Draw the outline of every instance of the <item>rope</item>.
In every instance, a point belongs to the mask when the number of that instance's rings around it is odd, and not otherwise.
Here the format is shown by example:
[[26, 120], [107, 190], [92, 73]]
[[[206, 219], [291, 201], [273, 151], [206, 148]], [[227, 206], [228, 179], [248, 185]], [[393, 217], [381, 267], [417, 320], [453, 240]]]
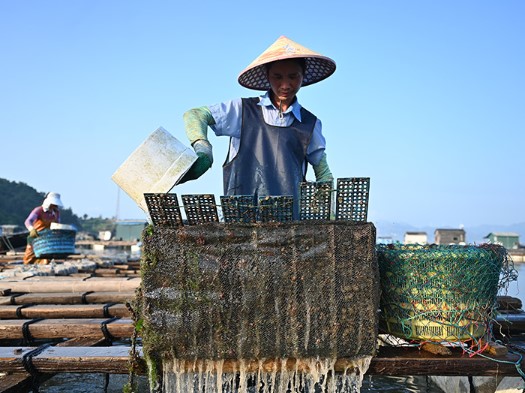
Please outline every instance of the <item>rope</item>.
[[10, 304], [12, 305], [16, 305], [17, 303], [15, 302], [15, 298], [20, 296], [23, 294], [21, 293], [17, 293], [19, 294], [15, 294], [11, 295], [10, 300]]
[[22, 326], [23, 340], [24, 345], [31, 345], [34, 341], [29, 328], [30, 325], [38, 322], [43, 320], [45, 318], [36, 318], [25, 322]]
[[107, 342], [111, 342], [114, 341], [115, 337], [113, 336], [112, 336], [107, 327], [108, 324], [116, 320], [121, 319], [118, 317], [113, 317], [104, 321], [100, 324], [104, 337]]
[[88, 291], [82, 294], [82, 303], [84, 304], [88, 304], [87, 297], [90, 294], [94, 293], [94, 291]]
[[[482, 357], [486, 359], [491, 360], [498, 363], [507, 364], [514, 364], [518, 373], [525, 382], [525, 373], [522, 369], [521, 367], [521, 363], [523, 359], [523, 355], [521, 353], [514, 351], [510, 351], [509, 349], [509, 353], [517, 355], [520, 358], [514, 362], [505, 360], [497, 359], [491, 357], [479, 352], [474, 354]], [[474, 351], [470, 351], [468, 348], [464, 350], [468, 353]]]
[[103, 375], [105, 375], [104, 392], [105, 393], [109, 392], [108, 391], [109, 384], [110, 380], [110, 374], [106, 373]]
[[24, 316], [22, 314], [22, 309], [28, 307], [32, 306], [34, 304], [25, 304], [18, 307], [17, 306], [16, 312], [16, 316], [19, 318], [24, 318]]
[[39, 391], [39, 379], [40, 373], [36, 369], [32, 361], [33, 357], [37, 356], [43, 352], [46, 349], [52, 345], [48, 344], [44, 344], [30, 351], [23, 355], [22, 359], [22, 363], [26, 371], [31, 375], [32, 379], [32, 386], [33, 392], [38, 393]]
[[109, 308], [114, 305], [118, 303], [115, 302], [109, 302], [111, 303], [106, 303], [103, 307], [103, 316], [107, 318], [110, 318], [111, 316], [109, 312]]

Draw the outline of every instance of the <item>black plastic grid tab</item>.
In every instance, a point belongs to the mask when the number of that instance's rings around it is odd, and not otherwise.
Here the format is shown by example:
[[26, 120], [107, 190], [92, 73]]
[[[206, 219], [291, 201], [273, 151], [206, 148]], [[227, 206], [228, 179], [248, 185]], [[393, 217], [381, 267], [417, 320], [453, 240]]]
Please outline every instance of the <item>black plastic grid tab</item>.
[[211, 222], [218, 222], [217, 206], [215, 200], [215, 196], [212, 194], [197, 194], [195, 195], [182, 195], [182, 199], [188, 224], [193, 225]]
[[144, 195], [146, 203], [153, 226], [175, 227], [183, 225], [182, 218], [177, 196], [176, 194], [164, 193], [145, 193]]
[[259, 221], [264, 222], [287, 222], [293, 220], [293, 196], [267, 196], [265, 197], [259, 197]]
[[370, 178], [339, 178], [337, 181], [336, 216], [336, 220], [348, 220], [356, 222], [366, 222], [367, 218], [369, 194]]
[[220, 197], [223, 216], [226, 223], [255, 223], [257, 216], [257, 208], [255, 205], [255, 199], [254, 195], [236, 195], [234, 196], [222, 196]]
[[300, 184], [300, 197], [299, 204], [300, 220], [330, 220], [333, 182], [304, 182]]

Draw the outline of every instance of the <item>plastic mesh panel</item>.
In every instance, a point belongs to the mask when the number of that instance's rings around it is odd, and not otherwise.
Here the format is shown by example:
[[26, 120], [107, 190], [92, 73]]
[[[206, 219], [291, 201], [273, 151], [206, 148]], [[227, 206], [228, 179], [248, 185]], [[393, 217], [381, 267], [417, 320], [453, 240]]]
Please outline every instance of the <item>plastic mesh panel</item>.
[[182, 199], [187, 219], [190, 225], [200, 224], [210, 222], [218, 222], [217, 206], [215, 202], [215, 198], [213, 194], [201, 194], [197, 195], [182, 195]]
[[256, 222], [257, 212], [257, 208], [255, 205], [254, 207], [255, 199], [253, 195], [243, 195], [239, 196], [220, 196], [223, 216], [226, 223], [241, 222], [248, 223], [252, 223]]
[[332, 195], [332, 182], [324, 182], [320, 183], [314, 182], [304, 182], [300, 184], [300, 220], [328, 220], [330, 219]]
[[338, 178], [337, 181], [336, 219], [337, 220], [348, 220], [356, 222], [367, 222], [368, 203], [369, 195], [370, 178]]
[[144, 329], [141, 335], [146, 349], [163, 358], [194, 359], [217, 359], [314, 358], [360, 357], [375, 354], [379, 299], [379, 277], [375, 249], [375, 228], [372, 223], [330, 222], [309, 222], [258, 224], [234, 224], [225, 225], [214, 223], [176, 228], [148, 227], [143, 233], [142, 294]]
[[293, 220], [293, 196], [267, 196], [259, 198], [259, 221], [264, 222], [288, 222]]
[[172, 226], [174, 227], [183, 225], [178, 199], [176, 194], [162, 193], [145, 193], [144, 195], [150, 217], [154, 226]]

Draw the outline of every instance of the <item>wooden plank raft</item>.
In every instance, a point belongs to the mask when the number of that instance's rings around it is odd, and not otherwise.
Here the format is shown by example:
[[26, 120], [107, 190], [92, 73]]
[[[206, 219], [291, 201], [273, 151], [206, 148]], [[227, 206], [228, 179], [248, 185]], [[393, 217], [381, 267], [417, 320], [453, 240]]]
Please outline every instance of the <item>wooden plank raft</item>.
[[[378, 354], [372, 360], [366, 375], [419, 375], [464, 376], [519, 376], [515, 364], [520, 359], [518, 355], [512, 354], [492, 360], [477, 356], [471, 358], [467, 355], [458, 352], [448, 356], [435, 355], [413, 348], [386, 347], [380, 349]], [[101, 372], [119, 374], [129, 373], [129, 347], [119, 346], [84, 348], [86, 347], [67, 348], [49, 347], [31, 359], [37, 371], [43, 373], [72, 372], [88, 373]], [[24, 372], [22, 361], [23, 355], [35, 347], [2, 347], [0, 351], [0, 369], [9, 372]], [[344, 372], [347, 366], [353, 362], [349, 359], [340, 358], [335, 362], [335, 372]], [[232, 372], [239, 369], [239, 362], [226, 360], [223, 366], [223, 372]], [[247, 372], [252, 371], [259, 367], [259, 362], [247, 363]], [[274, 362], [268, 359], [262, 366], [270, 371], [274, 368]], [[296, 364], [295, 360], [287, 360], [295, 368]], [[188, 363], [189, 370], [195, 365], [193, 361]], [[146, 372], [143, 366], [137, 373]], [[141, 354], [141, 348], [136, 349]], [[142, 366], [145, 361], [141, 360]]]
[[[32, 388], [32, 379], [33, 377], [29, 372], [25, 371], [26, 372], [14, 373], [0, 378], [0, 393], [12, 393], [29, 392]], [[95, 339], [83, 338], [81, 339], [72, 339], [57, 344], [56, 347], [76, 347], [80, 346], [85, 347], [103, 345], [107, 341], [103, 339]], [[40, 384], [53, 376], [53, 374], [47, 373], [39, 375]], [[23, 350], [19, 348], [13, 349], [13, 353], [17, 352], [21, 352], [23, 357]]]

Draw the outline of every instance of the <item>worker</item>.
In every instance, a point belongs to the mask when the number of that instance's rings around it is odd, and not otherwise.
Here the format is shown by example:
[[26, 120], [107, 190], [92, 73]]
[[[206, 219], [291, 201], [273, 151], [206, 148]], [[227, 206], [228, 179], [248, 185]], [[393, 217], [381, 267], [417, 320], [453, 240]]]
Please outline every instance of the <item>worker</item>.
[[60, 223], [60, 212], [59, 208], [63, 207], [59, 193], [51, 192], [46, 195], [42, 205], [34, 208], [26, 219], [24, 223], [29, 233], [25, 253], [23, 258], [24, 264], [36, 263], [47, 264], [47, 259], [37, 259], [33, 250], [33, 243], [36, 238], [39, 237], [39, 232], [45, 229], [49, 229], [52, 223]]
[[[292, 195], [297, 202], [299, 198], [300, 183], [305, 180], [307, 163], [312, 164], [317, 182], [334, 181], [328, 164], [321, 121], [317, 117], [300, 105], [296, 95], [300, 88], [320, 81], [330, 76], [335, 70], [336, 66], [333, 60], [310, 50], [282, 35], [246, 68], [239, 75], [238, 82], [246, 88], [266, 91], [262, 96], [251, 98], [240, 98], [213, 105], [191, 109], [183, 114], [186, 134], [198, 158], [179, 183], [199, 178], [210, 168], [213, 162], [212, 146], [207, 135], [208, 126], [219, 136], [230, 136], [228, 156], [223, 166], [224, 195], [253, 195], [258, 196], [281, 195]], [[294, 217], [299, 211], [295, 208]]]

